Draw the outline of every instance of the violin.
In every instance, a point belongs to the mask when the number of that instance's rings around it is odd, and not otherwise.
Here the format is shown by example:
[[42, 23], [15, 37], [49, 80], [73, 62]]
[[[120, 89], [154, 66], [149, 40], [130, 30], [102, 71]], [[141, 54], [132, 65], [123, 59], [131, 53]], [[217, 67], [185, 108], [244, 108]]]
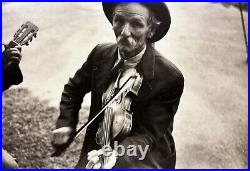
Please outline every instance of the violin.
[[[112, 90], [107, 98], [103, 98], [104, 105], [102, 107], [94, 117], [82, 126], [75, 132], [72, 134], [66, 144], [62, 145], [56, 145], [54, 153], [51, 155], [52, 157], [61, 155], [66, 149], [74, 140], [77, 137], [92, 123], [101, 115], [104, 113], [103, 121], [101, 124], [104, 129], [98, 129], [97, 134], [96, 140], [99, 145], [103, 146], [105, 145], [111, 148], [110, 142], [115, 138], [119, 138], [124, 137], [131, 131], [132, 127], [132, 117], [133, 113], [130, 109], [131, 103], [133, 99], [132, 96], [137, 96], [140, 88], [142, 84], [143, 78], [134, 68], [130, 68], [123, 72], [123, 76], [118, 83], [118, 79], [121, 75], [117, 78], [116, 82], [123, 86], [118, 86], [118, 84]], [[108, 157], [103, 156], [102, 161], [103, 167], [108, 161]], [[85, 168], [93, 168], [94, 166], [93, 162], [88, 162]]]
[[[102, 146], [108, 146], [111, 150], [111, 140], [115, 139], [115, 138], [119, 139], [123, 138], [128, 135], [132, 128], [132, 121], [133, 113], [130, 108], [134, 96], [137, 96], [142, 83], [143, 77], [133, 68], [127, 68], [124, 72], [120, 72], [114, 85], [111, 84], [111, 89], [106, 91], [103, 95], [103, 99], [102, 100], [104, 104], [112, 98], [115, 93], [118, 88], [119, 90], [119, 84], [123, 84], [126, 80], [130, 79], [126, 86], [123, 90], [121, 94], [107, 107], [104, 113], [104, 117], [102, 122], [100, 125], [96, 135], [96, 143]], [[104, 155], [102, 157], [102, 163], [103, 167], [108, 161], [109, 157]], [[86, 166], [86, 168], [93, 168], [94, 164], [90, 161]]]

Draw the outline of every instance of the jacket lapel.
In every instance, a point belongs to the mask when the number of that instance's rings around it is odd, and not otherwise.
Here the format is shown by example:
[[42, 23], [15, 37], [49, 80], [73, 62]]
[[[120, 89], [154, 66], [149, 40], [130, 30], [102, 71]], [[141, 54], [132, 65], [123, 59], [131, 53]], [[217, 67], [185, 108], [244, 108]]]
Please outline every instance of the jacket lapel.
[[103, 95], [101, 94], [106, 90], [108, 85], [110, 84], [112, 79], [111, 80], [112, 74], [112, 69], [116, 60], [117, 60], [117, 50], [118, 50], [116, 45], [112, 45], [112, 47], [110, 48], [102, 54], [102, 57], [97, 61], [96, 62], [96, 70], [97, 68], [96, 79], [97, 91], [99, 95]]
[[138, 94], [138, 99], [142, 99], [151, 92], [153, 88], [152, 87], [152, 81], [154, 78], [155, 59], [155, 55], [154, 50], [151, 44], [147, 44], [147, 48], [140, 62], [137, 67], [137, 71], [141, 74], [142, 74], [143, 78], [142, 86], [141, 87]]

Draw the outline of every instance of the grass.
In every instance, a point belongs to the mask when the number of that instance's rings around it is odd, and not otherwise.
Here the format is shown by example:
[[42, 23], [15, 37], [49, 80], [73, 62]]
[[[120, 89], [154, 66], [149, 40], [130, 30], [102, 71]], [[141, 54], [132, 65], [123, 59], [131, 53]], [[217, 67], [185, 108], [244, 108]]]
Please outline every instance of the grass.
[[67, 151], [63, 156], [54, 158], [50, 157], [53, 151], [51, 144], [51, 134], [55, 127], [55, 122], [59, 112], [57, 108], [49, 107], [47, 101], [40, 101], [38, 98], [32, 97], [31, 93], [25, 89], [12, 89], [14, 90], [9, 90], [3, 93], [2, 108], [2, 144], [3, 148], [7, 150], [13, 157], [17, 158], [19, 166], [22, 168], [70, 168], [74, 167], [78, 160], [80, 154], [83, 138], [83, 136], [78, 137], [78, 139], [69, 147]]

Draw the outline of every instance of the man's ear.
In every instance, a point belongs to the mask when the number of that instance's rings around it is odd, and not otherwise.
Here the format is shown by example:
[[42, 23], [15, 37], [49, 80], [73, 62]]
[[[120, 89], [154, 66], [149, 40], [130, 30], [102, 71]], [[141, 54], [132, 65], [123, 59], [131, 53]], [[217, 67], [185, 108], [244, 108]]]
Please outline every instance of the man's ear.
[[156, 27], [151, 26], [148, 32], [147, 38], [149, 38], [149, 39], [153, 37], [156, 31]]

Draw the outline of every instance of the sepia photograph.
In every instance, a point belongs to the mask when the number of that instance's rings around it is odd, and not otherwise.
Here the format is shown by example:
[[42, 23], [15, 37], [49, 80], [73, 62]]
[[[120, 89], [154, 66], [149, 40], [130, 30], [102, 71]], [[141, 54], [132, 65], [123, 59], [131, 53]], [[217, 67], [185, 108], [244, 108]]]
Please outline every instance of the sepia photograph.
[[248, 2], [242, 2], [2, 2], [2, 168], [32, 168], [47, 169], [80, 168], [84, 169], [147, 168], [184, 169], [248, 169]]

